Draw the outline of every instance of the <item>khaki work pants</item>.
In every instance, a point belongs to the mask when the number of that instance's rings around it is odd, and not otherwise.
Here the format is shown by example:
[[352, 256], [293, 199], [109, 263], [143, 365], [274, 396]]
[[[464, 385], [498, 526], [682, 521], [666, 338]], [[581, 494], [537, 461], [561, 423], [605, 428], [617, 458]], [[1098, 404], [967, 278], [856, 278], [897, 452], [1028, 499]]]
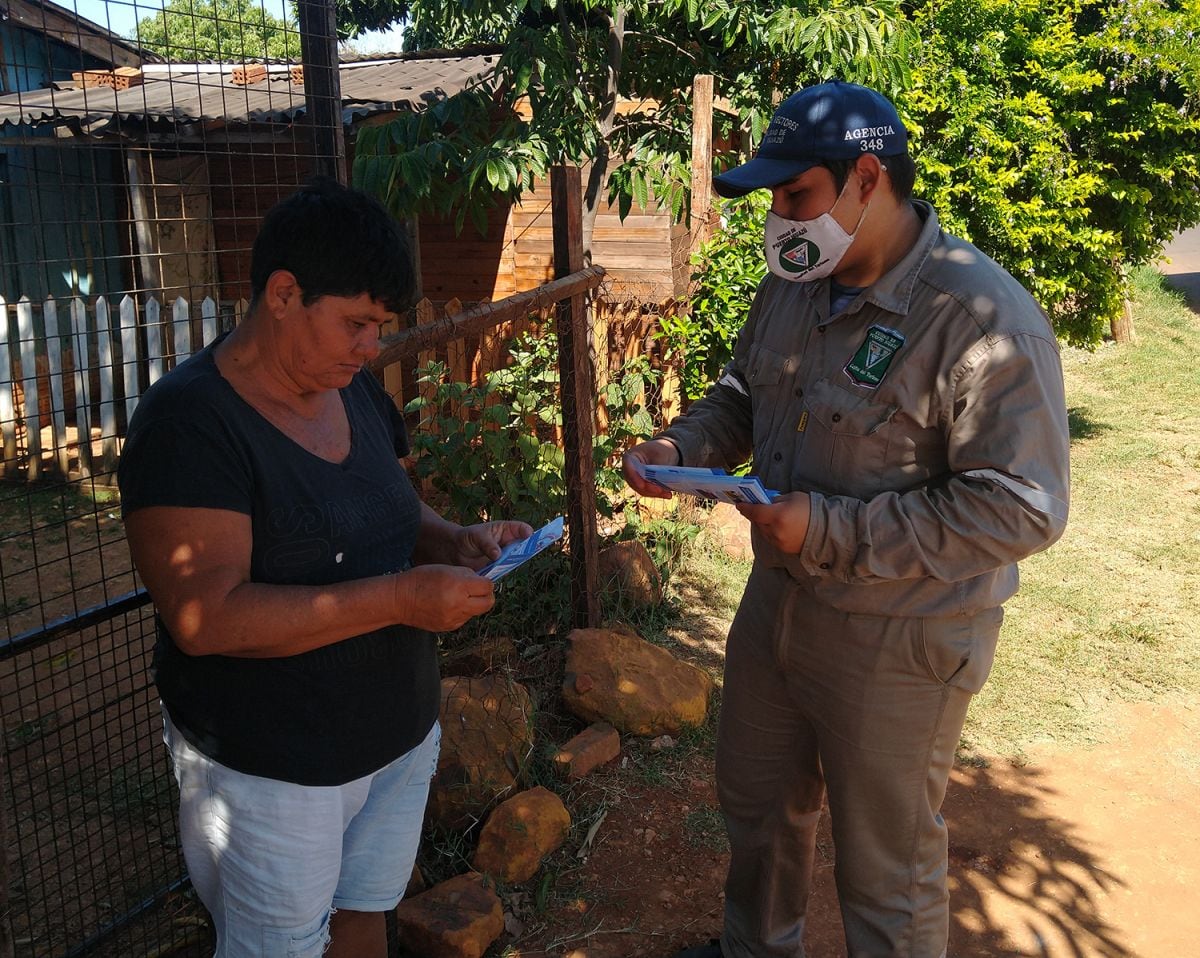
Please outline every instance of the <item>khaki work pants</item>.
[[948, 934], [947, 831], [940, 810], [969, 700], [982, 687], [990, 669], [1004, 611], [998, 607], [975, 615], [944, 618], [896, 618], [840, 612], [818, 602], [784, 571], [754, 567], [729, 635], [717, 749], [717, 787], [731, 842], [722, 948], [726, 958], [802, 958], [805, 915], [813, 875], [816, 830], [826, 790], [835, 847], [835, 876], [849, 956], [853, 958], [939, 958], [945, 954]]

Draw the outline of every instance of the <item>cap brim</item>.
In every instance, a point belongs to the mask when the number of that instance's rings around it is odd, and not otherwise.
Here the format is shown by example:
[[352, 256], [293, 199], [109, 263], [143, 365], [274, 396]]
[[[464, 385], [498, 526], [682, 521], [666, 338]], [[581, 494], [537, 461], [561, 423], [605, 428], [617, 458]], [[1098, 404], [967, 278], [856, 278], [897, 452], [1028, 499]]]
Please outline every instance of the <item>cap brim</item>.
[[714, 177], [713, 184], [715, 191], [724, 198], [734, 198], [743, 196], [757, 189], [771, 188], [787, 182], [819, 164], [820, 160], [794, 160], [770, 159], [758, 157]]

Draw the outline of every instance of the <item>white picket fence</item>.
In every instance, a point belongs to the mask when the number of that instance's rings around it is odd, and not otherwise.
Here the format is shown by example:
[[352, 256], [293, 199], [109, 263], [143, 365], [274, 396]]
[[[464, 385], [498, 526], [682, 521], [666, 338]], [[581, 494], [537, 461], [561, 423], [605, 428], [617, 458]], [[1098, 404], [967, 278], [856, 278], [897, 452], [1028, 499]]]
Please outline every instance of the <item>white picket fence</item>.
[[[150, 297], [141, 305], [127, 293], [114, 308], [107, 297], [96, 297], [90, 305], [81, 298], [35, 303], [24, 297], [12, 305], [0, 297], [0, 429], [3, 443], [2, 475], [6, 478], [35, 480], [48, 472], [65, 477], [113, 473], [118, 459], [122, 430], [135, 409], [143, 389], [218, 335], [223, 325], [245, 312], [245, 301], [220, 305], [210, 297], [203, 300], [196, 315], [182, 296], [167, 307]], [[73, 393], [72, 409], [68, 409], [67, 391]]]

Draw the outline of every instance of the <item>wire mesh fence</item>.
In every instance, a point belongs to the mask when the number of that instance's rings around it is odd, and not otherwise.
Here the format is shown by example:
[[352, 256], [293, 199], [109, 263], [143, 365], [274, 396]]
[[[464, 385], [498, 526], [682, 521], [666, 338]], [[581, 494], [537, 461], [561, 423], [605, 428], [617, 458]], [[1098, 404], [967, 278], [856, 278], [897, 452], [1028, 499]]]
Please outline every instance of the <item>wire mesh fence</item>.
[[[171, 955], [207, 939], [201, 913], [188, 899], [175, 822], [175, 787], [161, 743], [161, 721], [151, 667], [155, 636], [153, 609], [135, 579], [121, 525], [115, 470], [128, 417], [142, 392], [165, 371], [236, 322], [249, 294], [249, 256], [255, 232], [264, 212], [316, 172], [338, 173], [346, 158], [331, 154], [342, 131], [343, 112], [329, 33], [304, 37], [288, 6], [270, 3], [194, 4], [189, 14], [112, 0], [5, 0], [0, 21], [0, 432], [4, 441], [0, 488], [0, 702], [3, 706], [0, 793], [5, 868], [0, 871], [0, 956]], [[306, 22], [332, 28], [332, 3], [318, 2], [299, 12]], [[326, 83], [313, 93], [323, 62]]]
[[[108, 0], [2, 0], [0, 21], [0, 615], [0, 957], [200, 955], [209, 940], [202, 911], [188, 898], [174, 815], [175, 787], [161, 743], [161, 723], [151, 667], [155, 638], [154, 612], [133, 571], [121, 522], [115, 474], [128, 419], [144, 391], [168, 370], [236, 324], [248, 306], [252, 242], [265, 211], [318, 172], [345, 180], [357, 133], [481, 81], [496, 66], [494, 53], [335, 56], [332, 0], [303, 0], [296, 9], [268, 0], [152, 6]], [[448, 220], [414, 224], [425, 299], [407, 322], [529, 289], [554, 277], [548, 186], [521, 210], [498, 207], [486, 236], [458, 237]], [[632, 226], [597, 227], [596, 239], [622, 251], [637, 229], [622, 306], [601, 310], [600, 393], [624, 361], [641, 353], [681, 273], [679, 233], [664, 216], [645, 214]], [[511, 329], [425, 352], [468, 382], [505, 363]], [[381, 373], [398, 401], [420, 394], [412, 362]], [[633, 289], [652, 290], [657, 306], [627, 302]], [[647, 269], [652, 246], [662, 265]], [[676, 401], [660, 389], [663, 411]]]

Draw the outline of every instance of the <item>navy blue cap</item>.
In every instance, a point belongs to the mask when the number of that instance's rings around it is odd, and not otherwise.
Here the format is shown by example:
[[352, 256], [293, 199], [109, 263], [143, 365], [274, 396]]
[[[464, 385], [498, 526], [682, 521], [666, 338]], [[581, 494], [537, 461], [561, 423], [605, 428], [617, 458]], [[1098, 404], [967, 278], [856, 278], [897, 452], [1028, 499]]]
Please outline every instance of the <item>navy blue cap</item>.
[[739, 197], [757, 189], [775, 187], [792, 179], [825, 160], [852, 159], [866, 153], [892, 157], [907, 151], [907, 133], [893, 105], [878, 92], [856, 84], [834, 80], [806, 88], [792, 95], [777, 108], [754, 158], [713, 178], [716, 193], [727, 198]]

